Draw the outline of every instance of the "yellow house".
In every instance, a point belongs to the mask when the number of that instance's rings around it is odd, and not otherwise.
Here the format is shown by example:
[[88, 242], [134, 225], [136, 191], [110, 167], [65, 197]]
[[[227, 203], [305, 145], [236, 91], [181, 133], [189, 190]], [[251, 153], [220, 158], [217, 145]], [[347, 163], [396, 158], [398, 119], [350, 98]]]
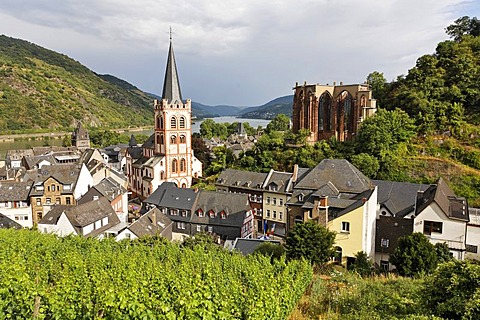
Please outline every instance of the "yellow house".
[[336, 250], [336, 255], [335, 260], [342, 263], [342, 265], [348, 265], [354, 261], [355, 254], [360, 251], [365, 252], [373, 261], [375, 252], [375, 223], [376, 215], [377, 187], [370, 191], [370, 195], [364, 194], [351, 205], [343, 210], [335, 214], [329, 213], [328, 221], [326, 225], [329, 230], [336, 232], [335, 246]]

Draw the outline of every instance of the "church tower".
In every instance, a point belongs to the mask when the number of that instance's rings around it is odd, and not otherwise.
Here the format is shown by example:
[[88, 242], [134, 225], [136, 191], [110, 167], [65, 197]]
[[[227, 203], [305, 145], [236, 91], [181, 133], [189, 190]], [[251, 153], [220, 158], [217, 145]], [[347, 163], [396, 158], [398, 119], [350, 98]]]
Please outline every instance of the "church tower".
[[170, 42], [165, 75], [162, 96], [162, 100], [154, 100], [154, 115], [155, 119], [154, 134], [154, 152], [155, 156], [164, 156], [164, 171], [160, 173], [162, 180], [174, 182], [180, 187], [190, 187], [192, 182], [192, 177], [198, 177], [202, 173], [198, 169], [198, 160], [194, 157], [191, 145], [191, 99], [183, 101], [179, 81], [171, 38]]

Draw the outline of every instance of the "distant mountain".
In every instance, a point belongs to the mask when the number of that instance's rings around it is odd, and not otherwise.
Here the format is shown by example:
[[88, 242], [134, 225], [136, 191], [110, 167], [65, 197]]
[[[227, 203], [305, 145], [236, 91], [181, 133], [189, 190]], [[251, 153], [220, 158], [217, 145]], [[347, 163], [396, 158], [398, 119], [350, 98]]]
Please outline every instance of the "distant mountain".
[[238, 116], [242, 118], [263, 119], [273, 119], [276, 115], [280, 114], [284, 114], [291, 117], [292, 113], [293, 95], [289, 95], [287, 96], [279, 97], [263, 105], [255, 107], [250, 107], [243, 110]]
[[75, 125], [75, 120], [80, 120], [87, 126], [95, 126], [105, 128], [116, 128], [133, 126], [152, 125], [153, 111], [151, 98], [146, 94], [134, 86], [122, 80], [110, 75], [98, 75], [81, 64], [65, 55], [52, 51], [26, 41], [0, 35], [0, 133], [51, 130], [67, 130]]

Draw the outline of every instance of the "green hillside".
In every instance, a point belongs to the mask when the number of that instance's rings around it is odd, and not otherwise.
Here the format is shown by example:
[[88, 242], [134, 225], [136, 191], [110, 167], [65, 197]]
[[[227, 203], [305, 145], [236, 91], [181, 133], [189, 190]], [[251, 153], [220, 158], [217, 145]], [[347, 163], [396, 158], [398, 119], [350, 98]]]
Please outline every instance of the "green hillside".
[[289, 95], [287, 96], [279, 97], [261, 106], [247, 108], [241, 112], [240, 118], [265, 119], [272, 119], [279, 114], [284, 114], [290, 117], [292, 113], [293, 95]]
[[152, 123], [153, 110], [151, 98], [137, 88], [123, 81], [112, 76], [99, 76], [78, 62], [66, 56], [25, 41], [0, 35], [0, 134], [22, 132], [49, 130], [64, 130], [73, 127], [76, 120], [81, 120], [86, 126], [109, 128], [148, 125]]

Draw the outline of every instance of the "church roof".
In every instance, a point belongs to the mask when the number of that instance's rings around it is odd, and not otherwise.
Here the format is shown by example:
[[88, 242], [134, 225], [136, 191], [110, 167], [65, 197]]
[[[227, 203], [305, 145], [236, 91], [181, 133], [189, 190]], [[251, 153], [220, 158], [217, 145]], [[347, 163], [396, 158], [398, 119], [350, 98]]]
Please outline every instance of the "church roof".
[[178, 76], [173, 49], [172, 42], [170, 41], [169, 53], [168, 54], [167, 63], [163, 88], [162, 99], [167, 99], [167, 101], [173, 103], [177, 101], [181, 102], [182, 98]]

